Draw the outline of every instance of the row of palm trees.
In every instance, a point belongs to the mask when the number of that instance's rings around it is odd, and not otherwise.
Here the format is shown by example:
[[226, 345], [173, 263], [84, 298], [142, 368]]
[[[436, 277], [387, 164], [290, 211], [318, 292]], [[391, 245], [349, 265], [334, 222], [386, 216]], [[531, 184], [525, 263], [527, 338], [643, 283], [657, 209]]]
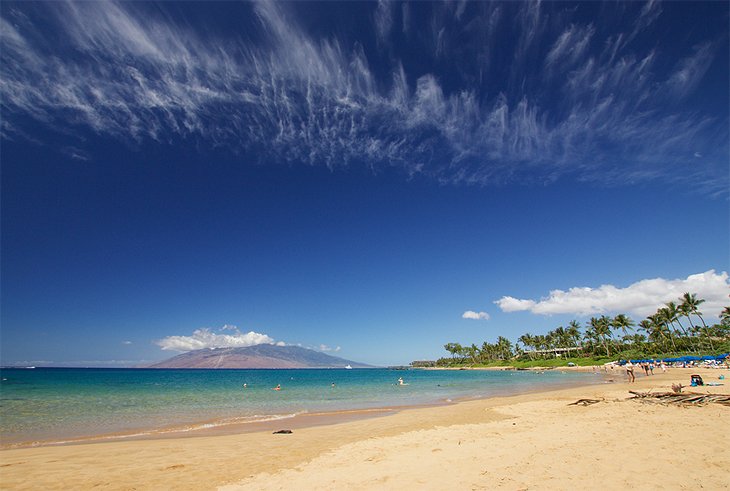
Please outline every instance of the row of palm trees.
[[484, 342], [480, 347], [475, 345], [463, 346], [458, 343], [448, 343], [443, 347], [451, 354], [451, 358], [442, 358], [436, 363], [443, 365], [466, 363], [475, 364], [509, 360], [515, 358], [531, 359], [553, 357], [559, 353], [581, 356], [610, 357], [629, 352], [632, 356], [675, 353], [704, 353], [713, 352], [730, 344], [730, 307], [725, 307], [720, 316], [720, 323], [711, 326], [707, 325], [699, 308], [704, 301], [694, 294], [684, 293], [677, 302], [671, 301], [637, 324], [625, 314], [619, 314], [614, 317], [604, 315], [591, 318], [584, 327], [576, 320], [571, 321], [566, 327], [560, 326], [543, 335], [522, 334], [514, 346], [508, 338], [500, 336], [495, 343]]
[[473, 364], [508, 360], [514, 357], [514, 348], [512, 342], [503, 336], [499, 336], [496, 343], [492, 344], [485, 341], [479, 348], [474, 343], [469, 346], [463, 346], [458, 343], [447, 343], [444, 347], [451, 355], [451, 361], [444, 364], [450, 364], [457, 360], [469, 362]]

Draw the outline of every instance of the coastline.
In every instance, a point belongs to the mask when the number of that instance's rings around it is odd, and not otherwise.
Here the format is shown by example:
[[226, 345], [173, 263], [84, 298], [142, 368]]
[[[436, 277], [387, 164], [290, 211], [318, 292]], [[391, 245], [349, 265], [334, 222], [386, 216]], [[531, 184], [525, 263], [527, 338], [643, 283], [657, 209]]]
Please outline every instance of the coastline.
[[[350, 414], [338, 421], [303, 417], [300, 428], [287, 419], [258, 431], [11, 449], [0, 451], [3, 489], [89, 489], [102, 486], [112, 489], [212, 489], [227, 485], [227, 489], [281, 489], [296, 483], [304, 489], [423, 487], [418, 479], [428, 479], [429, 486], [468, 489], [476, 487], [515, 489], [540, 488], [555, 489], [589, 484], [596, 474], [596, 461], [612, 471], [603, 480], [605, 490], [638, 483], [655, 488], [663, 484], [677, 489], [686, 479], [689, 487], [702, 483], [717, 489], [725, 477], [723, 469], [730, 467], [730, 458], [721, 453], [730, 438], [727, 424], [730, 408], [714, 404], [690, 409], [627, 401], [629, 390], [668, 390], [672, 383], [689, 384], [689, 373], [700, 373], [707, 382], [716, 380], [721, 373], [730, 379], [728, 370], [671, 368], [667, 374], [637, 377], [637, 382], [629, 385], [617, 370], [617, 382], [466, 401], [453, 404], [399, 409], [376, 414], [376, 419]], [[580, 398], [599, 399], [603, 402], [586, 407], [566, 405]], [[729, 386], [691, 388], [696, 392], [730, 393]], [[295, 430], [292, 435], [272, 435], [272, 426]], [[687, 450], [676, 442], [702, 442]]]
[[[526, 371], [514, 379], [506, 378], [479, 377], [470, 387], [463, 385], [457, 390], [453, 390], [451, 377], [425, 377], [414, 370], [408, 378], [411, 391], [399, 389], [389, 394], [386, 378], [368, 388], [357, 383], [357, 395], [360, 399], [347, 400], [348, 385], [346, 380], [337, 379], [346, 392], [339, 398], [344, 402], [337, 407], [326, 407], [316, 398], [309, 397], [308, 403], [284, 404], [277, 407], [255, 407], [259, 403], [277, 401], [269, 390], [260, 390], [261, 386], [272, 385], [272, 381], [257, 381], [259, 389], [249, 393], [252, 404], [241, 411], [240, 407], [216, 416], [192, 416], [193, 413], [177, 410], [162, 417], [154, 411], [123, 428], [116, 429], [113, 424], [104, 425], [104, 421], [114, 421], [114, 414], [102, 411], [97, 414], [93, 407], [77, 407], [77, 411], [86, 410], [97, 416], [88, 419], [88, 425], [44, 431], [35, 426], [28, 426], [32, 431], [11, 433], [13, 419], [4, 420], [9, 426], [0, 432], [0, 450], [49, 446], [70, 445], [132, 440], [181, 438], [274, 430], [283, 425], [299, 428], [331, 424], [361, 418], [368, 418], [414, 408], [441, 406], [463, 401], [549, 390], [565, 387], [603, 383], [603, 377], [589, 377], [583, 374], [577, 377], [561, 378], [570, 370], [553, 370], [550, 377], [535, 377], [548, 371], [534, 370], [528, 375]], [[107, 401], [106, 407], [142, 407], [149, 402], [143, 399], [127, 403], [136, 395], [120, 392], [108, 395], [114, 398]], [[327, 391], [318, 395], [325, 400], [331, 400], [329, 383], [325, 384]], [[135, 383], [141, 386], [168, 382], [156, 380]], [[221, 385], [236, 386], [237, 380], [226, 380]], [[56, 414], [47, 414], [40, 426], [48, 419], [52, 422]], [[230, 404], [232, 398], [219, 398], [221, 404]], [[93, 403], [105, 398], [108, 394], [100, 393]], [[244, 394], [229, 390], [237, 398]], [[8, 399], [14, 401], [23, 400], [20, 393], [17, 398]], [[63, 408], [57, 413], [61, 418], [65, 414]], [[16, 411], [26, 410], [16, 404]], [[9, 416], [12, 409], [3, 407]], [[349, 383], [350, 393], [354, 384]], [[299, 377], [287, 372], [286, 379], [291, 375]], [[372, 392], [375, 386], [379, 392]]]
[[429, 370], [438, 371], [442, 370], [447, 371], [472, 370], [495, 371], [542, 371], [551, 370], [577, 372], [595, 372], [603, 369], [603, 365], [572, 366], [558, 367], [541, 367], [539, 366], [523, 368], [519, 368], [509, 365], [503, 366], [483, 367], [479, 366], [475, 367], [470, 366], [460, 367], [419, 367], [418, 370]]

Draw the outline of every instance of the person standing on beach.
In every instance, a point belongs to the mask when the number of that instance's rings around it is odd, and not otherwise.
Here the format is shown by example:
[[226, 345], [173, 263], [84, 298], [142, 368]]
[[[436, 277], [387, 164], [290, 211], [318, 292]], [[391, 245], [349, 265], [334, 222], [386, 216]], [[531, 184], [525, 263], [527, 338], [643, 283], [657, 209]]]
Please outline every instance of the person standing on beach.
[[629, 382], [635, 382], [634, 370], [634, 366], [629, 359], [626, 363], [625, 366], [627, 375], [629, 379]]

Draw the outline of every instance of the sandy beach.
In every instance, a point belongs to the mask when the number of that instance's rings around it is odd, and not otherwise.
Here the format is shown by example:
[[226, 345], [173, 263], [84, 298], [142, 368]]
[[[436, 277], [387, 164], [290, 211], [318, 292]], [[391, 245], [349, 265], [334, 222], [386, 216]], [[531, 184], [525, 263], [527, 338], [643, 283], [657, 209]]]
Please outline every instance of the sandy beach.
[[[690, 373], [700, 373], [706, 382], [728, 383], [722, 386], [688, 387], [684, 391], [730, 394], [730, 370], [672, 368], [666, 373], [647, 377], [638, 373], [636, 383], [628, 384], [622, 370], [616, 370], [613, 383], [546, 392], [371, 414], [378, 417], [342, 416], [324, 421], [304, 418], [296, 422], [279, 422], [277, 427], [294, 429], [292, 434], [272, 434], [273, 425], [254, 432], [13, 449], [0, 451], [0, 488], [5, 489], [117, 489], [121, 490], [194, 489], [250, 490], [269, 489], [563, 489], [587, 488], [616, 489], [727, 489], [730, 485], [726, 470], [730, 468], [730, 407], [715, 404], [693, 407], [644, 403], [630, 399], [629, 390], [667, 392], [673, 383], [689, 384]], [[593, 405], [568, 405], [582, 398], [601, 400]]]

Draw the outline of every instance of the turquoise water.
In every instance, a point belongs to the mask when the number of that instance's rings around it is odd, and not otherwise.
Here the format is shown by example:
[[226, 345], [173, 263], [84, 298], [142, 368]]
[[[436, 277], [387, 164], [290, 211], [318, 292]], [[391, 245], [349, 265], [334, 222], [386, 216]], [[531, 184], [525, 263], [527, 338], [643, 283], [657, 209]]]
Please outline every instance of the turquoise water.
[[[456, 399], [495, 396], [577, 384], [602, 383], [602, 378], [592, 374], [553, 371], [447, 371], [368, 369], [185, 370], [181, 369], [82, 369], [37, 368], [35, 369], [0, 369], [0, 441], [3, 446], [39, 441], [54, 442], [107, 435], [126, 436], [164, 432], [187, 431], [229, 424], [289, 418], [297, 414], [442, 403]], [[396, 385], [400, 376], [408, 385]], [[282, 391], [272, 390], [279, 383]]]

